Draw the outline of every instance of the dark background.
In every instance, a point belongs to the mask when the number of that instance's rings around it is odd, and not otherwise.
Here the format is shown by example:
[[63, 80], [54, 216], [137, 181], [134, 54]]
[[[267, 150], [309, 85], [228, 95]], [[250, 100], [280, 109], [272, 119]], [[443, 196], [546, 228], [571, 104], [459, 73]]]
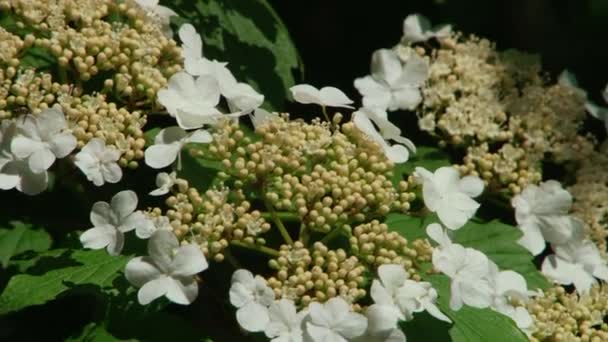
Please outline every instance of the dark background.
[[410, 13], [420, 13], [429, 18], [433, 24], [450, 23], [456, 30], [487, 38], [495, 42], [500, 50], [513, 48], [541, 55], [544, 69], [552, 75], [557, 75], [566, 68], [574, 72], [583, 88], [587, 89], [592, 99], [599, 102], [601, 98], [600, 93], [608, 80], [608, 48], [605, 44], [608, 20], [608, 0], [473, 0], [347, 1], [308, 0], [304, 1], [270, 0], [272, 4], [286, 25], [301, 56], [305, 67], [303, 82], [319, 87], [330, 85], [340, 88], [355, 100], [360, 98], [353, 86], [354, 78], [369, 74], [369, 65], [372, 52], [377, 49], [392, 47], [398, 42], [402, 34], [402, 21]]

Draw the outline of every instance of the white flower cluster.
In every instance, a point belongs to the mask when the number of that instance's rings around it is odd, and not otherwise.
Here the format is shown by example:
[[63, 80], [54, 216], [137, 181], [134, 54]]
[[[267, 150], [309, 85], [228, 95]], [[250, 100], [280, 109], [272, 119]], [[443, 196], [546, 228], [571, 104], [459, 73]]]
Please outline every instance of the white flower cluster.
[[556, 181], [551, 180], [540, 184], [527, 186], [520, 195], [513, 197], [512, 205], [515, 209], [516, 220], [524, 235], [518, 242], [535, 255], [541, 254], [545, 249], [547, 241], [555, 253], [546, 257], [542, 265], [542, 271], [546, 276], [563, 285], [574, 285], [578, 293], [587, 293], [593, 285], [597, 283], [596, 277], [608, 282], [608, 267], [602, 258], [596, 245], [586, 237], [583, 231], [583, 223], [577, 218], [569, 214], [572, 204], [572, 196]]
[[85, 248], [96, 249], [106, 248], [110, 255], [119, 255], [124, 245], [124, 233], [135, 230], [137, 238], [148, 239], [148, 256], [134, 258], [126, 265], [125, 276], [130, 283], [139, 288], [138, 295], [139, 304], [145, 305], [157, 298], [165, 296], [171, 301], [180, 304], [191, 304], [198, 294], [198, 285], [193, 276], [206, 269], [208, 265], [204, 255], [198, 245], [188, 244], [180, 246], [177, 238], [168, 224], [166, 217], [149, 218], [142, 211], [136, 211], [138, 200], [137, 195], [132, 191], [126, 190], [118, 193], [113, 197], [110, 203], [100, 202], [95, 203], [90, 214], [90, 219], [94, 226], [86, 231], [80, 236], [80, 240]]

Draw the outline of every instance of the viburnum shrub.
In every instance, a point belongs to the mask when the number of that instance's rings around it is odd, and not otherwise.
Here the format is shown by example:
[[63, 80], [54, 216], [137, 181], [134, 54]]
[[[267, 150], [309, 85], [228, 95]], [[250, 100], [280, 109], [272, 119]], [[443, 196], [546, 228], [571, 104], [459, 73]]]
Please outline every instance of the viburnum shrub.
[[[90, 205], [87, 223], [50, 234], [21, 217], [0, 230], [0, 259], [7, 281], [1, 281], [0, 314], [11, 318], [79, 291], [93, 291], [106, 308], [71, 338], [75, 340], [134, 337], [150, 341], [158, 323], [175, 338], [188, 331], [201, 341], [208, 323], [196, 323], [215, 314], [224, 334], [211, 333], [216, 340], [327, 341], [399, 341], [424, 339], [466, 341], [608, 341], [608, 303], [606, 251], [606, 145], [579, 130], [587, 114], [605, 121], [607, 110], [590, 102], [570, 72], [552, 80], [533, 56], [514, 51], [500, 52], [491, 41], [452, 30], [450, 26], [434, 28], [420, 14], [405, 17], [401, 42], [372, 53], [370, 74], [354, 80], [362, 107], [336, 87], [298, 84], [280, 90], [304, 108], [323, 115], [305, 120], [272, 108], [256, 83], [233, 76], [231, 64], [206, 57], [204, 39], [186, 19], [192, 12], [160, 6], [157, 1], [67, 0], [54, 1], [14, 0], [0, 2], [0, 182], [6, 199], [64, 191]], [[418, 126], [437, 146], [422, 146], [407, 138], [392, 120], [398, 115], [416, 115]], [[543, 175], [543, 163], [551, 162], [574, 170], [567, 184]], [[128, 336], [115, 321], [143, 323], [144, 335]], [[59, 216], [82, 217], [66, 204]], [[37, 208], [33, 204], [25, 217], [36, 218]], [[192, 311], [179, 310], [173, 304], [194, 306]], [[207, 4], [197, 10], [217, 11]]]

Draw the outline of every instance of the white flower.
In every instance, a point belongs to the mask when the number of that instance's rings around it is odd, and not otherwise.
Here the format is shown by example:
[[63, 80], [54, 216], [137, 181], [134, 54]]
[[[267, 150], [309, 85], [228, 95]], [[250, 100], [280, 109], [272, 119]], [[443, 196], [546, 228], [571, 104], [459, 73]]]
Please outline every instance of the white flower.
[[321, 106], [353, 108], [350, 104], [354, 102], [346, 96], [342, 91], [337, 88], [328, 86], [320, 89], [320, 90], [308, 84], [301, 84], [290, 87], [290, 90], [295, 101], [304, 104], [316, 104]]
[[56, 106], [45, 110], [36, 116], [28, 115], [23, 118], [18, 120], [17, 129], [17, 134], [13, 139], [11, 145], [11, 151], [18, 159], [27, 159], [29, 168], [35, 173], [40, 173], [49, 169], [56, 159], [65, 157], [73, 151], [78, 142], [71, 132], [66, 132], [67, 128], [67, 122], [63, 113], [60, 107]]
[[252, 332], [257, 332], [265, 330], [270, 320], [268, 308], [273, 302], [275, 297], [274, 292], [266, 283], [265, 279], [259, 276], [254, 277], [252, 273], [244, 269], [239, 269], [233, 273], [231, 282], [232, 284], [229, 293], [230, 303], [237, 308], [236, 316], [238, 322], [243, 329]]
[[178, 33], [181, 40], [185, 67], [187, 73], [194, 76], [209, 76], [216, 80], [221, 94], [226, 98], [231, 111], [240, 114], [246, 114], [258, 108], [264, 102], [264, 96], [258, 93], [248, 83], [239, 83], [232, 74], [226, 67], [226, 63], [209, 60], [203, 57], [203, 43], [201, 38], [192, 25], [188, 24], [184, 24], [180, 28]]
[[451, 25], [444, 25], [434, 30], [431, 27], [430, 21], [424, 16], [417, 14], [412, 15], [408, 15], [404, 21], [403, 26], [403, 32], [402, 43], [406, 45], [422, 41], [425, 41], [431, 38], [443, 38], [448, 36], [451, 31]]
[[480, 195], [483, 191], [484, 184], [482, 180], [475, 176], [467, 176], [460, 178], [459, 172], [451, 166], [439, 168], [433, 173], [421, 167], [416, 167], [414, 175], [419, 183], [420, 181], [423, 186], [423, 199], [426, 207], [432, 212], [436, 212], [442, 223], [449, 229], [455, 230], [463, 226], [475, 213], [480, 204], [471, 199]]
[[104, 141], [99, 138], [92, 138], [81, 150], [80, 152], [76, 154], [74, 163], [86, 176], [88, 180], [93, 182], [97, 186], [102, 186], [105, 182], [112, 183], [118, 183], [122, 177], [122, 170], [117, 162], [120, 158], [121, 154], [119, 150], [112, 146], [106, 146]]
[[599, 253], [597, 246], [589, 240], [580, 238], [582, 239], [574, 239], [564, 244], [556, 245], [552, 245], [555, 254], [547, 256], [543, 262], [542, 267], [542, 273], [559, 283], [565, 285], [573, 284], [576, 288], [577, 292], [582, 293], [588, 292], [591, 286], [597, 283], [596, 277], [608, 282], [608, 268]]
[[[476, 308], [485, 308], [491, 305], [493, 297], [494, 291], [489, 282], [490, 262], [488, 258], [481, 252], [471, 248], [466, 248], [461, 245], [450, 242], [446, 235], [439, 235], [443, 236], [436, 242], [440, 243], [440, 247], [433, 249], [432, 260], [435, 269], [448, 276], [451, 280], [451, 289], [450, 308], [453, 310], [458, 310], [462, 307], [463, 303]], [[427, 227], [427, 234], [432, 238], [438, 235], [436, 231], [437, 224], [432, 224]]]
[[1, 122], [0, 133], [0, 189], [5, 190], [9, 190], [15, 188], [19, 191], [29, 195], [35, 195], [45, 190], [48, 185], [48, 173], [45, 171], [38, 173], [31, 172], [28, 161], [18, 159], [11, 151], [11, 144], [17, 132], [15, 121], [5, 120]]
[[135, 0], [143, 9], [147, 11], [149, 17], [155, 20], [160, 24], [164, 35], [168, 38], [173, 38], [173, 33], [170, 26], [170, 17], [178, 15], [174, 11], [167, 7], [159, 5], [159, 0]]
[[185, 305], [192, 303], [198, 295], [198, 285], [193, 276], [208, 268], [208, 264], [199, 246], [192, 244], [180, 245], [174, 233], [166, 230], [159, 230], [152, 235], [148, 243], [148, 257], [136, 257], [128, 262], [125, 269], [125, 275], [128, 281], [135, 286], [140, 288], [138, 292], [138, 303], [145, 305], [158, 298], [164, 296], [172, 302]]
[[518, 242], [534, 255], [540, 254], [545, 248], [545, 240], [553, 244], [560, 244], [568, 241], [582, 233], [582, 222], [576, 218], [568, 215], [572, 202], [572, 197], [569, 192], [562, 188], [559, 182], [552, 180], [542, 183], [538, 186], [532, 184], [525, 187], [522, 193], [513, 197], [511, 202], [515, 210], [516, 220], [524, 235]]
[[170, 173], [162, 172], [157, 174], [156, 181], [156, 185], [158, 188], [148, 193], [153, 196], [159, 196], [167, 194], [170, 190], [173, 185], [175, 185], [177, 173], [175, 171]]
[[323, 304], [315, 302], [310, 303], [309, 308], [309, 315], [306, 324], [306, 332], [309, 338], [314, 342], [323, 342], [328, 341], [345, 342], [360, 336], [365, 333], [367, 326], [367, 318], [359, 313], [352, 312], [348, 303], [342, 297], [333, 297]]
[[389, 49], [381, 49], [374, 52], [372, 56], [371, 67], [371, 75], [356, 79], [354, 85], [363, 97], [363, 105], [366, 107], [371, 107], [394, 111], [399, 109], [412, 110], [416, 108], [422, 100], [420, 88], [425, 82], [428, 77], [428, 63], [424, 59], [414, 53], [403, 66], [396, 51]]
[[369, 307], [366, 312], [368, 319], [368, 330], [375, 335], [392, 330], [397, 326], [398, 321], [411, 320], [413, 317], [413, 313], [426, 310], [433, 316], [439, 319], [447, 322], [451, 322], [434, 304], [437, 298], [437, 293], [428, 282], [418, 282], [408, 279], [409, 275], [401, 265], [396, 265], [389, 264], [378, 267], [378, 274], [379, 280], [374, 279], [371, 287], [370, 294], [375, 303]]
[[273, 342], [299, 342], [303, 341], [303, 334], [302, 323], [308, 312], [307, 310], [297, 311], [293, 301], [286, 299], [282, 299], [273, 302], [268, 309], [269, 321], [264, 331], [265, 335]]
[[94, 203], [90, 215], [90, 219], [93, 224], [93, 227], [84, 232], [80, 237], [81, 242], [85, 248], [96, 249], [106, 248], [109, 254], [114, 255], [118, 255], [122, 250], [124, 242], [124, 233], [135, 229], [138, 236], [143, 232], [148, 231], [151, 223], [141, 211], [135, 211], [138, 202], [137, 195], [132, 191], [126, 190], [120, 192], [113, 196], [110, 205], [106, 202], [101, 201]]
[[535, 292], [528, 291], [525, 279], [518, 273], [510, 270], [500, 271], [495, 263], [489, 262], [490, 270], [488, 277], [491, 286], [494, 290], [491, 308], [498, 312], [508, 316], [516, 323], [518, 327], [524, 331], [529, 332], [532, 326], [533, 321], [527, 310], [523, 307], [516, 307], [511, 304], [510, 300], [513, 298], [525, 301]]
[[[405, 163], [409, 158], [409, 151], [416, 152], [415, 145], [409, 139], [402, 137], [400, 129], [389, 121], [386, 116], [386, 112], [379, 113], [374, 110], [366, 108], [363, 108], [353, 113], [352, 120], [356, 127], [372, 140], [382, 147], [387, 158], [395, 163]], [[387, 140], [393, 140], [402, 144], [389, 145]], [[377, 131], [374, 124], [379, 127], [380, 132]]]
[[210, 133], [204, 130], [197, 130], [189, 134], [178, 126], [173, 126], [161, 130], [155, 138], [155, 144], [147, 148], [145, 152], [145, 161], [148, 166], [157, 169], [166, 167], [170, 165], [177, 159], [177, 170], [181, 169], [181, 151], [184, 145], [188, 143], [208, 143], [212, 141], [212, 137]]
[[215, 124], [221, 113], [215, 108], [218, 104], [220, 99], [220, 90], [218, 82], [214, 77], [207, 75], [203, 75], [195, 79], [192, 75], [182, 71], [175, 74], [169, 79], [168, 88], [159, 90], [158, 95], [158, 102], [166, 108], [170, 115], [176, 117], [179, 126], [184, 129], [194, 129], [199, 128], [206, 124]]

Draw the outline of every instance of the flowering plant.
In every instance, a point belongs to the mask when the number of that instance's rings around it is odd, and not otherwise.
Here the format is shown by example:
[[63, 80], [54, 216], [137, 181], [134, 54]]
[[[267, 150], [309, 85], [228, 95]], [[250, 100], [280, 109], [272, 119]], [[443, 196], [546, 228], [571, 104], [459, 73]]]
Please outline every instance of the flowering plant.
[[[276, 61], [280, 84], [258, 84], [251, 74], [232, 74], [239, 66], [207, 56], [207, 44], [215, 48], [208, 16], [250, 22], [212, 1], [166, 7], [156, 1], [66, 0], [51, 4], [32, 0], [0, 1], [0, 80], [0, 190], [15, 205], [0, 233], [0, 261], [6, 280], [0, 281], [0, 323], [17, 321], [69, 305], [69, 300], [84, 301], [93, 308], [63, 338], [75, 340], [120, 339], [165, 340], [178, 337], [190, 340], [351, 341], [404, 341], [408, 340], [499, 341], [606, 340], [608, 332], [603, 320], [608, 313], [605, 204], [596, 198], [608, 183], [596, 168], [605, 166], [604, 145], [578, 129], [587, 115], [602, 120], [603, 108], [590, 102], [568, 72], [553, 80], [541, 73], [540, 63], [524, 53], [500, 52], [486, 39], [465, 36], [447, 25], [433, 29], [427, 19], [417, 14], [405, 17], [402, 38], [395, 46], [372, 53], [370, 74], [353, 80], [361, 97], [353, 99], [334, 86], [293, 85], [291, 55]], [[275, 109], [287, 98], [320, 116], [301, 119]], [[552, 162], [574, 170], [574, 181], [548, 177], [542, 164]], [[398, 114], [416, 116], [417, 127], [400, 127], [393, 120]], [[413, 131], [426, 135], [427, 146], [405, 136]], [[254, 42], [274, 45], [265, 38]]]

